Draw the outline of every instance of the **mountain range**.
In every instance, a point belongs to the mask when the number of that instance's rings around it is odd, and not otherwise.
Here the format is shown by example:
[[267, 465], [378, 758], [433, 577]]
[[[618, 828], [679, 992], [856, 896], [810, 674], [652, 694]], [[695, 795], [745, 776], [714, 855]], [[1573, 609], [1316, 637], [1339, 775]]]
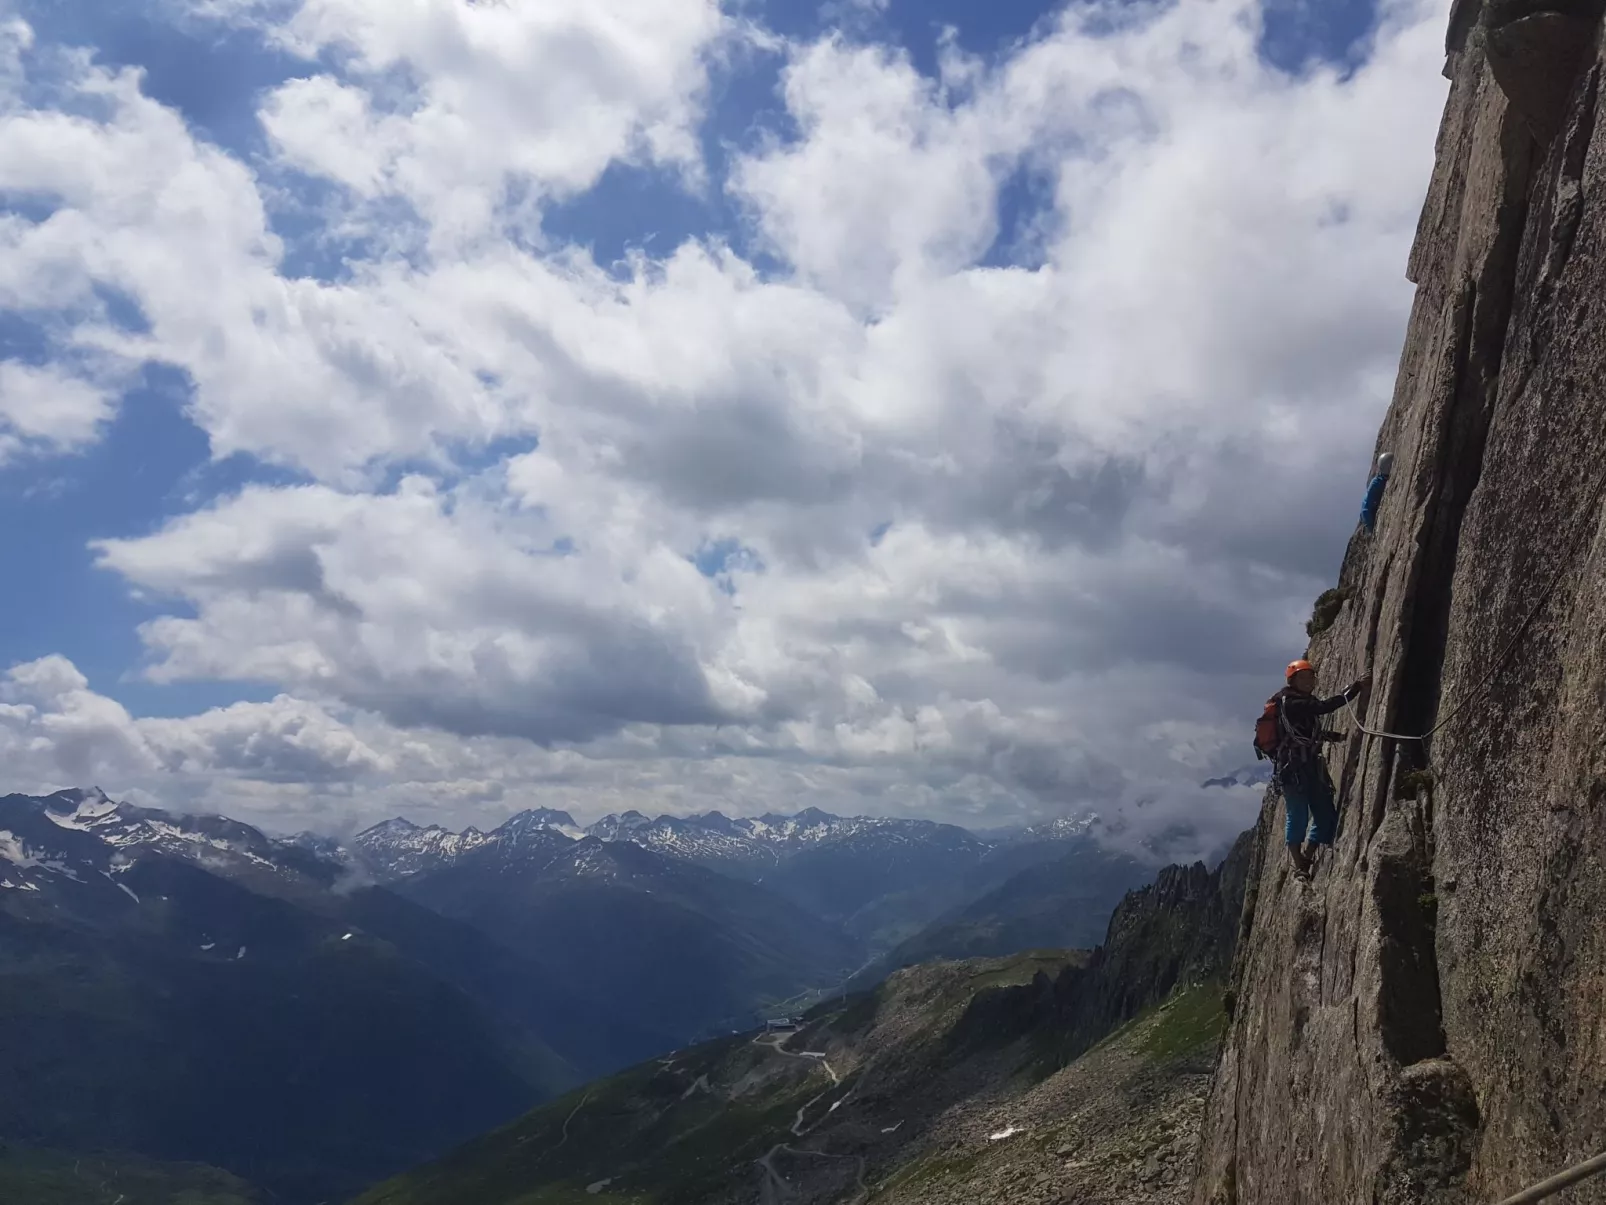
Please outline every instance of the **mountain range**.
[[774, 814], [751, 818], [731, 818], [718, 811], [686, 817], [659, 815], [655, 820], [635, 810], [607, 816], [582, 829], [566, 811], [541, 808], [522, 811], [488, 833], [471, 827], [458, 832], [435, 825], [420, 827], [399, 816], [360, 832], [350, 843], [354, 856], [379, 879], [393, 879], [452, 863], [485, 845], [517, 843], [537, 833], [558, 833], [575, 841], [588, 836], [609, 842], [623, 841], [740, 877], [759, 880], [801, 852], [871, 834], [902, 834], [917, 837], [940, 832], [950, 840], [979, 842], [964, 829], [925, 821], [891, 818], [841, 817], [810, 807], [790, 816]]
[[[1000, 887], [1018, 872], [1065, 857], [1075, 849], [1095, 849], [1088, 835], [1097, 818], [1089, 814], [982, 837], [954, 825], [902, 818], [841, 817], [811, 807], [795, 814], [732, 819], [717, 811], [691, 817], [649, 816], [633, 811], [607, 816], [582, 830], [568, 813], [544, 808], [521, 812], [490, 832], [418, 826], [402, 818], [385, 821], [354, 836], [349, 855], [379, 882], [394, 883], [493, 855], [539, 860], [568, 843], [587, 841], [630, 845], [760, 886], [843, 931], [873, 956], [883, 954], [955, 909]], [[1095, 911], [1100, 916], [1115, 900], [1101, 900]]]
[[348, 888], [350, 867], [298, 842], [277, 840], [235, 821], [170, 815], [74, 790], [43, 798], [13, 795], [0, 799], [0, 1079], [0, 1138], [40, 1149], [130, 1151], [153, 1159], [214, 1165], [269, 1190], [287, 1204], [335, 1199], [430, 1152], [442, 1150], [567, 1087], [677, 1044], [679, 1034], [634, 1024], [483, 933], [383, 888]]

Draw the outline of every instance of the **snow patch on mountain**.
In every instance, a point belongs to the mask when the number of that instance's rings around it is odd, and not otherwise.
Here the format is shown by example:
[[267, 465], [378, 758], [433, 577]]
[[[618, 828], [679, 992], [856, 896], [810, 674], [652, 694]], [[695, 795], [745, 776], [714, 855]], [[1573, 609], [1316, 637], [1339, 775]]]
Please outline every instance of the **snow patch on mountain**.
[[[44, 810], [45, 817], [59, 827], [77, 831], [90, 831], [100, 822], [117, 813], [118, 805], [97, 787], [83, 792], [61, 792], [47, 800]], [[62, 807], [52, 806], [59, 803]], [[67, 806], [72, 810], [63, 810]]]
[[1101, 819], [1098, 814], [1090, 812], [1081, 815], [1061, 817], [1030, 826], [1024, 831], [1023, 836], [1029, 840], [1043, 840], [1062, 841], [1090, 835]]
[[43, 865], [39, 860], [29, 855], [21, 839], [8, 830], [0, 830], [0, 860], [6, 861], [19, 868], [30, 868]]
[[[32, 887], [31, 876], [22, 876], [21, 871], [39, 871], [54, 875], [60, 875], [78, 882], [83, 882], [75, 868], [58, 858], [48, 856], [47, 852], [36, 848], [32, 853], [22, 838], [10, 830], [0, 830], [0, 860], [15, 868], [21, 881], [15, 884], [16, 888]], [[7, 882], [11, 884], [12, 876], [8, 875]]]
[[491, 838], [500, 840], [515, 839], [532, 832], [556, 832], [576, 841], [586, 835], [584, 830], [578, 826], [568, 812], [553, 809], [539, 808], [522, 811], [510, 818], [490, 834]]

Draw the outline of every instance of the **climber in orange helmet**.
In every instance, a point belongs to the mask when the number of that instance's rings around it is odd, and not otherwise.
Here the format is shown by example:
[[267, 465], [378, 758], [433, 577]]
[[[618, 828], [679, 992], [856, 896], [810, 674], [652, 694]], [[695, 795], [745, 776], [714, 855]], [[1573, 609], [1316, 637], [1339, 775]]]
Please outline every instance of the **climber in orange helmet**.
[[1321, 727], [1320, 719], [1355, 699], [1371, 680], [1365, 675], [1340, 694], [1320, 699], [1315, 693], [1318, 675], [1309, 661], [1301, 659], [1287, 665], [1285, 688], [1268, 701], [1267, 714], [1275, 713], [1276, 735], [1270, 742], [1276, 777], [1285, 799], [1285, 840], [1297, 874], [1309, 876], [1317, 850], [1333, 843], [1337, 819], [1334, 787], [1319, 748], [1324, 741], [1342, 741], [1344, 735]]

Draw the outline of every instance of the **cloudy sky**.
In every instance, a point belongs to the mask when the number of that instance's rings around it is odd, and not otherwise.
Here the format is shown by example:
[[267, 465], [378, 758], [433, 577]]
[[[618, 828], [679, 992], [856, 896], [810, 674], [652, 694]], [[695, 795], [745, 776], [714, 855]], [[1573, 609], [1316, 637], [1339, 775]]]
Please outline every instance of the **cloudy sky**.
[[0, 0], [0, 542], [0, 788], [99, 784], [122, 798], [229, 812], [276, 829], [343, 829], [392, 814], [483, 826], [532, 804], [575, 812], [828, 809], [1002, 825], [1091, 807], [1241, 828], [1254, 802], [1195, 784], [1246, 762], [1248, 730], [1352, 532], [1412, 293], [1402, 276], [1443, 100], [1443, 3], [1083, 0], [258, 0]]

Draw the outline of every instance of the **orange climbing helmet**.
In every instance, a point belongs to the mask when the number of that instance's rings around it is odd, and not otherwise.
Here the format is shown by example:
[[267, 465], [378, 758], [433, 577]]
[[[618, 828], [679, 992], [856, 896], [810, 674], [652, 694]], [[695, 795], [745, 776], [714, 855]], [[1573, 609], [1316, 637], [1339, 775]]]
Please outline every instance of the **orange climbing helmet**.
[[1300, 659], [1288, 664], [1286, 671], [1285, 680], [1291, 682], [1295, 675], [1300, 672], [1308, 670], [1315, 671], [1313, 666], [1308, 660]]

